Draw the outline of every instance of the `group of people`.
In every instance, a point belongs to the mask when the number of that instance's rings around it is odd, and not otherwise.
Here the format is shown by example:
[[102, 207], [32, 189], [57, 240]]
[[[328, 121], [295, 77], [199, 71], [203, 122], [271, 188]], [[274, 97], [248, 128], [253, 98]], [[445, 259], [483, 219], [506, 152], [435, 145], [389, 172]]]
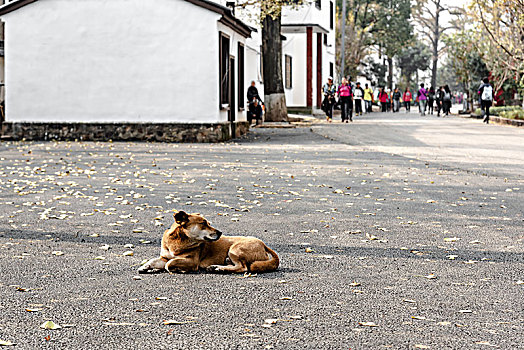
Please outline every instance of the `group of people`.
[[[322, 104], [322, 109], [326, 114], [327, 121], [332, 123], [333, 111], [336, 106], [340, 106], [342, 121], [346, 123], [353, 120], [353, 109], [356, 116], [372, 112], [372, 106], [374, 102], [374, 93], [367, 83], [363, 89], [359, 81], [354, 88], [349, 79], [343, 76], [340, 86], [336, 86], [333, 82], [333, 78], [329, 77], [327, 82], [322, 89], [324, 97]], [[453, 98], [449, 85], [441, 86], [437, 90], [432, 86], [427, 90], [422, 82], [414, 98], [408, 86], [402, 94], [397, 86], [393, 91], [387, 91], [381, 87], [378, 97], [382, 112], [399, 112], [402, 102], [408, 114], [413, 100], [418, 103], [420, 115], [425, 117], [426, 113], [433, 115], [436, 104], [437, 117], [449, 115]], [[258, 124], [262, 119], [264, 111], [264, 105], [260, 96], [253, 80], [247, 92], [248, 106], [247, 118], [250, 124], [254, 121]], [[494, 97], [494, 89], [490, 84], [488, 78], [484, 78], [478, 90], [479, 102], [484, 117], [483, 122], [489, 123], [489, 110], [493, 103]]]
[[356, 116], [371, 112], [373, 100], [373, 91], [366, 83], [363, 89], [358, 81], [355, 87], [350, 83], [350, 78], [343, 77], [339, 86], [334, 85], [332, 77], [328, 77], [327, 83], [323, 86], [322, 90], [324, 97], [321, 108], [326, 114], [327, 121], [332, 123], [333, 111], [336, 106], [340, 106], [342, 123], [348, 123], [349, 121], [353, 122], [353, 109]]
[[420, 89], [416, 92], [415, 99], [408, 86], [402, 94], [397, 86], [393, 91], [386, 91], [384, 87], [379, 91], [378, 99], [381, 105], [381, 111], [386, 112], [390, 111], [398, 113], [402, 102], [407, 113], [410, 112], [410, 108], [413, 101], [417, 102], [421, 116], [425, 116], [427, 111], [428, 114], [433, 114], [435, 109], [435, 102], [436, 104], [436, 108], [437, 116], [443, 115], [447, 116], [450, 112], [452, 101], [452, 95], [449, 86], [447, 85], [440, 87], [436, 90], [431, 86], [429, 90], [424, 87], [424, 84], [420, 84]]

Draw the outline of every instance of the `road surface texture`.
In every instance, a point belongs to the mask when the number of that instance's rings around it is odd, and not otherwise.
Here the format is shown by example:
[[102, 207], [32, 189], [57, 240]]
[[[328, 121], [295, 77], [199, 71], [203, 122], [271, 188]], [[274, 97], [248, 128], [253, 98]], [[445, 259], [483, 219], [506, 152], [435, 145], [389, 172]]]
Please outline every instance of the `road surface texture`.
[[[470, 120], [379, 114], [358, 118], [350, 125], [335, 124], [293, 129], [256, 129], [245, 139], [219, 144], [94, 143], [84, 142], [2, 142], [0, 148], [0, 341], [14, 344], [15, 349], [504, 349], [524, 348], [523, 165], [523, 131], [516, 128], [486, 125]], [[223, 233], [258, 236], [279, 253], [282, 262], [278, 272], [261, 275], [172, 274], [136, 275], [140, 262], [158, 255], [162, 232], [172, 223], [173, 208], [202, 213]], [[49, 320], [63, 328], [52, 330], [40, 328]]]

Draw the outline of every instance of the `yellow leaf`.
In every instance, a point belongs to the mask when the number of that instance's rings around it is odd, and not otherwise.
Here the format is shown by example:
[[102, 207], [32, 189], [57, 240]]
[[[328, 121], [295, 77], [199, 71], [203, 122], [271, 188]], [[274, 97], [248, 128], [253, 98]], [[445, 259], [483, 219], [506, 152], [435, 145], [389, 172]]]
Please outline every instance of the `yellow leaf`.
[[61, 329], [62, 327], [58, 324], [57, 324], [52, 321], [45, 321], [40, 327], [40, 328], [52, 330]]
[[16, 344], [9, 341], [0, 340], [0, 346], [15, 346]]

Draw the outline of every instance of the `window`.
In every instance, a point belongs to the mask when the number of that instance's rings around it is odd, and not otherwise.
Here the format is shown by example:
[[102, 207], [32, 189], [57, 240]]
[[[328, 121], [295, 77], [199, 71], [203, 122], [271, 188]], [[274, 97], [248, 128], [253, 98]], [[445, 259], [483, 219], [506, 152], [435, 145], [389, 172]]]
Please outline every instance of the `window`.
[[332, 1], [330, 3], [330, 29], [334, 29], [334, 5]]
[[331, 77], [334, 77], [334, 65], [331, 61], [329, 64], [330, 74]]
[[243, 98], [244, 92], [244, 47], [245, 46], [240, 43], [238, 45], [238, 51], [237, 55], [238, 59], [238, 85], [237, 83], [238, 90], [237, 92], [238, 96], [237, 101], [238, 99], [238, 106], [239, 110], [244, 108], [244, 96]]
[[220, 89], [220, 104], [225, 105], [229, 104], [230, 99], [229, 92], [230, 88], [229, 75], [229, 62], [230, 42], [230, 38], [221, 32], [219, 34], [219, 45], [220, 43], [219, 52], [219, 73], [220, 83], [219, 81]]
[[328, 46], [328, 38], [327, 34], [325, 34], [323, 35], [324, 39], [324, 45], [327, 46]]
[[320, 11], [321, 7], [322, 0], [315, 0], [315, 4], [318, 9], [319, 9]]
[[288, 55], [285, 55], [285, 88], [287, 89], [291, 89], [292, 87], [292, 57]]

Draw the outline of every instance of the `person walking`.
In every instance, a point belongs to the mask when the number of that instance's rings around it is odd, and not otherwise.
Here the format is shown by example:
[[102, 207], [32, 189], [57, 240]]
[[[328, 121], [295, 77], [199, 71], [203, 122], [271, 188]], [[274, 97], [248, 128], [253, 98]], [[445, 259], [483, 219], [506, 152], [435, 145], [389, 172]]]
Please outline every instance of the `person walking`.
[[407, 87], [403, 95], [402, 99], [404, 103], [406, 111], [406, 113], [409, 113], [412, 99], [412, 95], [410, 91], [409, 87]]
[[448, 85], [445, 85], [444, 87], [443, 102], [443, 113], [447, 116], [449, 115], [451, 107], [452, 104], [451, 99], [452, 98], [450, 89]]
[[388, 95], [384, 88], [381, 88], [378, 98], [381, 105], [381, 111], [383, 112], [387, 112], [387, 109]]
[[419, 111], [421, 116], [425, 116], [426, 105], [427, 99], [427, 91], [424, 87], [424, 83], [420, 84], [420, 88], [418, 91], [417, 95], [417, 99], [419, 103]]
[[341, 107], [341, 111], [342, 123], [346, 122], [347, 124], [350, 119], [352, 122], [352, 94], [351, 87], [348, 82], [345, 76], [342, 80], [341, 84], [338, 89], [338, 93], [340, 100]]
[[483, 122], [489, 125], [490, 114], [489, 110], [493, 103], [494, 97], [494, 91], [493, 87], [489, 84], [489, 78], [483, 78], [483, 82], [479, 88], [478, 92], [479, 96], [479, 101], [481, 106], [482, 114], [484, 117]]
[[399, 87], [395, 87], [395, 89], [392, 95], [393, 101], [393, 112], [399, 112], [400, 107], [400, 103], [401, 93], [398, 88]]
[[371, 113], [372, 111], [372, 104], [374, 101], [374, 94], [373, 90], [369, 87], [368, 86], [367, 82], [365, 85], [364, 94], [365, 109], [366, 113]]
[[336, 87], [333, 83], [333, 79], [330, 75], [327, 82], [322, 89], [324, 95], [324, 99], [322, 103], [322, 108], [326, 114], [326, 118], [328, 122], [332, 122], [333, 110], [336, 100], [335, 102]]
[[429, 114], [433, 115], [434, 109], [435, 90], [436, 89], [432, 86], [431, 86], [428, 92], [427, 97], [427, 108], [428, 114]]
[[363, 115], [362, 110], [362, 99], [364, 95], [364, 91], [361, 87], [359, 82], [357, 82], [356, 85], [353, 95], [355, 110], [355, 116]]
[[435, 96], [436, 105], [437, 109], [437, 117], [440, 117], [440, 114], [442, 110], [443, 101], [444, 91], [443, 93], [443, 88], [442, 86], [437, 89]]

